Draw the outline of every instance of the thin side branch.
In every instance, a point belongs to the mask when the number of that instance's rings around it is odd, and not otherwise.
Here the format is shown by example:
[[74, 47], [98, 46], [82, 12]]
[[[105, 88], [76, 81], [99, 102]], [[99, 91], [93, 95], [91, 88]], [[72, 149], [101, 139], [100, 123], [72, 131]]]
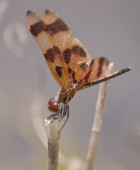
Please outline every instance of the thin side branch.
[[57, 170], [58, 166], [58, 159], [59, 143], [59, 137], [58, 130], [59, 132], [58, 127], [58, 121], [56, 120], [52, 123], [50, 123], [46, 122], [48, 123], [47, 126], [48, 142], [48, 170]]
[[[87, 158], [85, 170], [94, 170], [95, 168], [95, 160], [97, 152], [97, 149], [99, 141], [99, 136], [101, 131], [103, 120], [103, 115], [104, 111], [105, 103], [108, 87], [109, 81], [104, 81], [106, 82], [103, 82], [100, 86], [96, 108], [95, 115], [92, 128], [91, 136], [90, 140], [89, 147], [87, 155]], [[111, 63], [108, 67], [106, 74], [112, 73], [111, 72], [111, 71], [113, 67], [113, 63]]]

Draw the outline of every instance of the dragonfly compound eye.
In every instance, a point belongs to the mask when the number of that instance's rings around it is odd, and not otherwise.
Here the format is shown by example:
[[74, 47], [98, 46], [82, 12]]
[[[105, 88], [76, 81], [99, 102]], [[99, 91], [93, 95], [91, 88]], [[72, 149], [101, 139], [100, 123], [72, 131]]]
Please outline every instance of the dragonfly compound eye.
[[51, 98], [48, 102], [48, 108], [50, 112], [60, 112], [61, 110], [61, 104], [57, 99], [53, 98]]

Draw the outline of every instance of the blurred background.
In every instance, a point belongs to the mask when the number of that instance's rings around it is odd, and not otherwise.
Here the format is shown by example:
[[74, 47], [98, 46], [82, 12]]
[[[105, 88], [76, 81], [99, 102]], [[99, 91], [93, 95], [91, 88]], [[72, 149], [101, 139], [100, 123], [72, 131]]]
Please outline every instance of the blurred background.
[[[26, 26], [25, 20], [26, 11], [30, 9], [41, 15], [48, 8], [56, 11], [58, 15], [62, 17], [77, 37], [87, 49], [92, 58], [95, 56], [106, 56], [112, 62], [114, 62], [114, 70], [118, 70], [127, 66], [131, 65], [135, 68], [128, 73], [110, 81], [110, 86], [107, 98], [102, 132], [100, 137], [100, 141], [96, 165], [99, 170], [140, 170], [140, 107], [139, 102], [140, 90], [140, 65], [140, 0], [96, 0], [92, 1], [88, 0], [73, 0], [69, 1], [63, 0], [39, 0], [41, 1], [33, 0], [0, 0], [0, 49], [1, 53], [0, 58], [0, 169], [3, 170], [45, 170], [47, 166], [47, 136], [44, 121], [48, 114], [47, 105], [48, 99], [55, 96], [58, 92], [59, 88], [49, 71], [44, 58]], [[61, 134], [60, 145], [61, 154], [60, 157], [62, 165], [70, 159], [68, 169], [74, 170], [70, 162], [76, 163], [85, 160], [87, 151], [99, 87], [95, 86], [82, 91], [74, 98], [70, 104], [70, 117], [66, 125]]]

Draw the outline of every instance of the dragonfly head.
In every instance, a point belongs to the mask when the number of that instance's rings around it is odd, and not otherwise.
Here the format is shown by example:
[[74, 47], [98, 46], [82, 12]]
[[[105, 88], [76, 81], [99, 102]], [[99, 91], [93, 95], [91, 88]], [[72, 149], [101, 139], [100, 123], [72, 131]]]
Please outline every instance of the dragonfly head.
[[55, 98], [51, 98], [48, 102], [48, 108], [50, 112], [56, 112], [54, 113], [59, 112], [62, 110], [62, 104], [59, 100]]

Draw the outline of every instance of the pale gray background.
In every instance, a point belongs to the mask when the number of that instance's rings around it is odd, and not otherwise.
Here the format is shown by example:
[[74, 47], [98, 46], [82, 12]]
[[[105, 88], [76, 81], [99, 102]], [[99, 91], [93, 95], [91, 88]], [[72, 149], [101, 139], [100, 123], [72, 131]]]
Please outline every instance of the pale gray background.
[[[47, 112], [47, 102], [48, 98], [55, 96], [59, 88], [49, 71], [40, 50], [35, 43], [26, 26], [25, 21], [25, 14], [28, 9], [32, 10], [41, 15], [44, 10], [50, 8], [57, 12], [66, 22], [87, 49], [91, 56], [107, 56], [109, 60], [115, 63], [114, 71], [130, 65], [134, 67], [133, 71], [118, 78], [111, 80], [109, 92], [107, 98], [105, 116], [98, 155], [97, 162], [100, 169], [135, 170], [140, 170], [140, 104], [139, 100], [140, 92], [140, 16], [140, 0], [73, 0], [69, 1], [63, 0], [23, 0], [0, 0], [0, 49], [1, 53], [0, 58], [0, 169], [5, 170], [20, 170], [24, 169], [29, 170], [46, 169], [46, 160], [47, 154], [45, 148], [39, 139], [35, 131], [32, 123], [33, 113], [31, 115], [31, 107], [35, 97], [40, 96], [41, 110], [39, 114], [42, 120], [43, 125], [43, 118]], [[75, 155], [85, 159], [89, 139], [99, 86], [87, 89], [78, 94], [70, 104], [70, 118], [61, 134], [60, 147], [67, 155]]]

